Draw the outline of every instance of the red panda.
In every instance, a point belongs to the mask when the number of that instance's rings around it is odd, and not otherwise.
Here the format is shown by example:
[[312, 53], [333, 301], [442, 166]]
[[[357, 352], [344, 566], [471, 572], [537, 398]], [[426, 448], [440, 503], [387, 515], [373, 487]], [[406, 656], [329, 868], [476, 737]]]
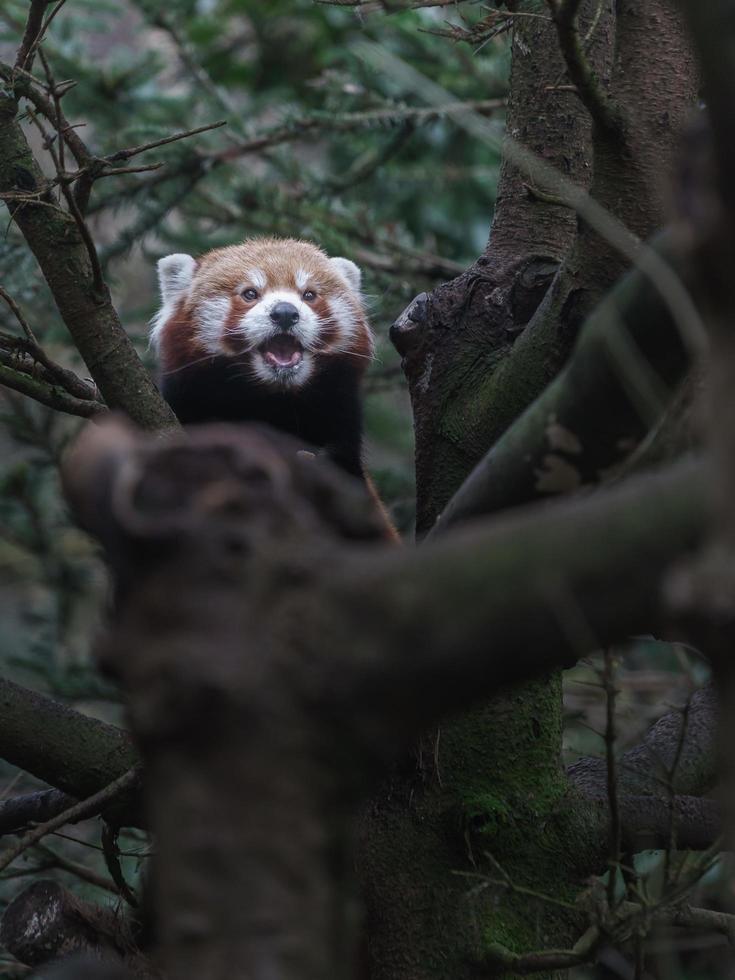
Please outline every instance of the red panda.
[[160, 389], [183, 425], [215, 421], [262, 421], [324, 452], [345, 471], [366, 481], [371, 494], [375, 495], [362, 463], [362, 413], [360, 392], [363, 375], [374, 354], [374, 344], [361, 297], [361, 270], [347, 258], [332, 258], [312, 243], [288, 239], [258, 238], [208, 252], [197, 259], [185, 254], [168, 255], [157, 262], [162, 305], [152, 324], [151, 342], [158, 355]]

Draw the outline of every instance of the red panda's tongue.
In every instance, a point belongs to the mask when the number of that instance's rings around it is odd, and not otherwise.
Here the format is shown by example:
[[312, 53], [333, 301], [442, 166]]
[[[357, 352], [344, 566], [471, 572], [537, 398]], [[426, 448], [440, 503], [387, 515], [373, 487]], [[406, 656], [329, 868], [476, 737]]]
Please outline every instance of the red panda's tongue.
[[302, 348], [296, 339], [287, 334], [279, 334], [269, 339], [262, 347], [263, 356], [267, 363], [275, 367], [294, 367], [301, 361], [303, 354]]

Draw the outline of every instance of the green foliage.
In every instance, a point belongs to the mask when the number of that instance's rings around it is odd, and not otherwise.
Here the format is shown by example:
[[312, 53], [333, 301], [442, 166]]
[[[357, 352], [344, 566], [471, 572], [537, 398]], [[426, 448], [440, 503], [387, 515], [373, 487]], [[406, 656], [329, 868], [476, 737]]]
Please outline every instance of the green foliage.
[[[388, 325], [415, 294], [455, 275], [484, 247], [491, 219], [499, 160], [441, 113], [430, 117], [389, 78], [378, 76], [352, 53], [352, 41], [368, 35], [442, 84], [457, 101], [503, 98], [507, 82], [507, 42], [498, 39], [478, 53], [431, 33], [449, 20], [460, 25], [481, 15], [476, 4], [371, 17], [305, 0], [174, 0], [164, 6], [152, 0], [70, 0], [55, 18], [42, 48], [56, 82], [76, 81], [63, 97], [64, 112], [92, 152], [101, 156], [225, 119], [228, 126], [133, 156], [132, 166], [161, 164], [159, 169], [103, 179], [94, 184], [88, 210], [90, 226], [117, 309], [141, 354], [153, 368], [147, 346], [147, 323], [157, 307], [154, 261], [173, 250], [196, 254], [256, 234], [312, 238], [332, 254], [348, 255], [363, 268], [366, 297], [378, 339], [378, 356], [367, 383], [368, 463], [400, 527], [410, 532], [413, 515], [413, 443], [409, 407], [397, 356], [386, 338]], [[105, 599], [105, 573], [88, 540], [70, 527], [58, 486], [58, 460], [80, 424], [10, 392], [0, 392], [3, 429], [0, 468], [0, 584], [7, 613], [0, 623], [5, 673], [111, 720], [119, 720], [115, 691], [89, 669], [89, 650]], [[15, 298], [48, 356], [86, 376], [35, 261], [13, 223], [8, 221], [0, 246], [0, 284]], [[0, 55], [11, 62], [23, 31], [28, 0], [5, 0], [0, 11]], [[80, 845], [52, 840], [51, 848], [101, 873], [95, 826]], [[28, 102], [20, 108], [30, 143], [47, 174], [55, 170]], [[43, 866], [44, 873], [80, 884], [39, 849], [29, 859], [25, 874]], [[0, 331], [18, 336], [19, 324], [0, 300]], [[19, 889], [15, 879], [0, 889], [0, 906]], [[32, 73], [43, 80], [46, 67], [37, 56]], [[82, 878], [82, 890], [99, 900], [100, 892]], [[137, 868], [126, 858], [126, 875], [135, 884]], [[76, 166], [67, 147], [64, 162], [67, 172]], [[19, 791], [37, 786], [23, 775]]]

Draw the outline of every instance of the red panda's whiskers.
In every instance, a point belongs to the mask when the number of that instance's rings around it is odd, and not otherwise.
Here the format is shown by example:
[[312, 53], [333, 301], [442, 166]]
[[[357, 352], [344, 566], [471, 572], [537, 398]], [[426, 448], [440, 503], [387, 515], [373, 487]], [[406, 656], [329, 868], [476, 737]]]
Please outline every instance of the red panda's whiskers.
[[198, 358], [196, 358], [183, 364], [176, 368], [161, 373], [161, 377], [167, 377], [200, 363], [205, 361], [214, 359], [217, 355], [209, 353]]
[[325, 345], [321, 347], [311, 347], [307, 348], [310, 352], [321, 355], [338, 354], [344, 354], [350, 356], [364, 359], [370, 361], [374, 361], [382, 363], [376, 354], [363, 354], [347, 348], [340, 347], [333, 345]]

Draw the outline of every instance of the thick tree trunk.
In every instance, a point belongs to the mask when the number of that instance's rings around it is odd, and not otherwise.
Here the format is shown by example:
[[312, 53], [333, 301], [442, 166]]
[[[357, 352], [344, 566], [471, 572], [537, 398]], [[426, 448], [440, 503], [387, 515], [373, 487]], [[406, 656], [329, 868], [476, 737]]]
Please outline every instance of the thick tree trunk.
[[[505, 359], [537, 308], [574, 241], [577, 227], [577, 217], [569, 208], [536, 195], [518, 169], [506, 160], [502, 166], [491, 236], [484, 254], [460, 277], [416, 299], [393, 327], [392, 336], [402, 356], [412, 399], [416, 437], [416, 472], [419, 486], [417, 528], [419, 535], [429, 529], [449, 497], [488, 447], [487, 420], [477, 408], [499, 364]], [[513, 34], [507, 132], [581, 186], [588, 186], [591, 175], [590, 122], [585, 109], [569, 91], [558, 88], [565, 71], [553, 27], [542, 18], [523, 18]], [[589, 56], [602, 71], [609, 61], [612, 43], [612, 16], [605, 3], [594, 33]], [[588, 2], [589, 24], [599, 4]], [[509, 391], [506, 396], [513, 402], [517, 394]]]
[[[515, 168], [506, 162], [502, 170], [492, 231], [485, 254], [461, 277], [414, 301], [393, 327], [393, 337], [402, 356], [412, 396], [416, 433], [416, 465], [418, 486], [417, 531], [425, 534], [468, 472], [515, 419], [536, 398], [565, 362], [583, 320], [625, 269], [626, 260], [598, 234], [583, 224], [577, 236], [577, 215], [533, 192]], [[614, 103], [622, 108], [622, 130], [613, 134], [590, 123], [586, 110], [564, 82], [565, 68], [554, 29], [540, 20], [528, 19], [515, 33], [507, 132], [581, 186], [591, 185], [591, 194], [644, 240], [663, 225], [673, 158], [697, 92], [697, 76], [679, 17], [669, 0], [649, 0], [643, 12], [638, 3], [618, 4], [615, 15], [603, 4], [588, 46], [588, 59]], [[600, 5], [593, 3], [581, 28], [593, 21]]]
[[[550, 901], [531, 903], [506, 889], [501, 898], [481, 881], [504, 879], [555, 899], [574, 901], [600, 842], [592, 821], [580, 822], [569, 812], [566, 780], [561, 770], [561, 679], [557, 674], [496, 697], [485, 708], [426, 735], [417, 765], [406, 764], [369, 808], [364, 821], [362, 874], [370, 907], [371, 980], [421, 980], [476, 977], [475, 958], [496, 943], [514, 952], [573, 944], [580, 935], [578, 917]], [[417, 439], [418, 533], [427, 532], [473, 466], [554, 376], [566, 358], [581, 321], [624, 270], [625, 263], [604, 240], [584, 226], [577, 236], [575, 215], [528, 195], [516, 173], [506, 164], [488, 251], [468, 273], [411, 307], [393, 328], [411, 389]], [[561, 80], [564, 70], [555, 33], [532, 19], [515, 33], [509, 133], [579, 181], [593, 164], [592, 193], [637, 234], [648, 238], [664, 220], [665, 179], [684, 121], [694, 102], [697, 81], [678, 16], [666, 0], [616, 4], [615, 18], [606, 4], [589, 55], [601, 83], [622, 112], [624, 129], [613, 135], [597, 125], [587, 130], [586, 113], [568, 91], [556, 96], [553, 117], [538, 112], [548, 88]], [[554, 416], [541, 422], [538, 456], [517, 456], [518, 474], [535, 489]], [[621, 441], [586, 448], [597, 460], [593, 471], [577, 482], [595, 482], [620, 458]], [[579, 610], [566, 594], [556, 595], [559, 618], [568, 625], [570, 649], [580, 639]], [[496, 494], [507, 506], [515, 501], [506, 484]], [[679, 351], [675, 374], [685, 369], [686, 356]], [[558, 438], [572, 435], [559, 425]]]

